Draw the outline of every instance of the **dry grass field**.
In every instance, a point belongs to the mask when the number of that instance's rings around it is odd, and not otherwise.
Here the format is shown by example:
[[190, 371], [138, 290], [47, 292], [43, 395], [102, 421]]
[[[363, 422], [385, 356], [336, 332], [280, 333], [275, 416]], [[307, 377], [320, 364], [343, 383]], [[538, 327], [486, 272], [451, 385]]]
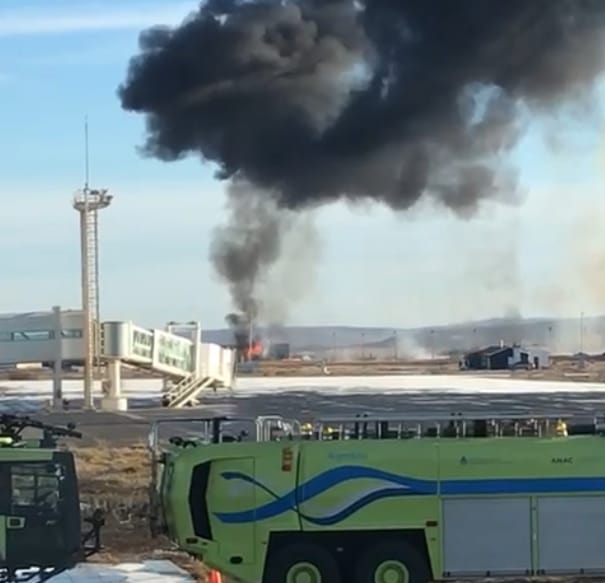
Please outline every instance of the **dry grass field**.
[[[290, 360], [274, 361], [259, 361], [247, 372], [244, 367], [240, 372], [240, 376], [267, 377], [292, 377], [323, 376], [327, 374], [334, 376], [426, 375], [451, 374], [467, 375], [487, 374], [515, 378], [532, 378], [550, 380], [571, 380], [593, 382], [605, 382], [605, 355], [589, 355], [583, 361], [571, 355], [552, 355], [550, 368], [537, 370], [495, 371], [460, 371], [456, 358], [444, 358], [408, 360], [393, 360], [315, 361]], [[43, 380], [53, 378], [49, 369], [12, 369], [0, 371], [0, 380], [26, 381], [31, 380]], [[156, 373], [123, 365], [122, 377], [126, 379], [138, 379], [159, 378]], [[64, 379], [82, 379], [82, 372], [64, 372]]]
[[148, 505], [148, 488], [150, 472], [148, 452], [144, 444], [134, 444], [130, 447], [112, 447], [109, 443], [99, 442], [95, 447], [71, 448], [75, 455], [80, 484], [80, 492], [81, 502], [85, 510], [100, 507], [106, 512], [106, 524], [102, 532], [103, 552], [90, 559], [96, 562], [114, 563], [147, 559], [167, 558], [186, 569], [198, 581], [205, 582], [208, 574], [202, 564], [175, 550], [167, 539], [162, 537], [152, 538], [150, 534], [147, 519]]
[[605, 356], [589, 356], [584, 361], [569, 355], [554, 355], [549, 368], [535, 370], [471, 371], [460, 371], [457, 359], [443, 358], [401, 361], [378, 361], [374, 360], [318, 363], [298, 361], [261, 361], [251, 373], [239, 373], [243, 376], [289, 377], [298, 376], [321, 376], [328, 374], [332, 376], [399, 375], [459, 375], [466, 376], [481, 375], [525, 379], [562, 380], [583, 382], [605, 382]]

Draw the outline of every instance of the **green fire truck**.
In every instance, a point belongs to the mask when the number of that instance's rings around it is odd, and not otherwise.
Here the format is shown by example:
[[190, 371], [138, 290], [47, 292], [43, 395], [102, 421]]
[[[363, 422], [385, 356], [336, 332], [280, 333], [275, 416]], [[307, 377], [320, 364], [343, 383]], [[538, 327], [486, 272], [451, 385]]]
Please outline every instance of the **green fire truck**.
[[[420, 583], [436, 580], [553, 575], [589, 575], [605, 573], [605, 427], [601, 419], [563, 419], [548, 415], [508, 415], [490, 416], [457, 414], [436, 418], [430, 415], [366, 416], [318, 419], [307, 425], [277, 417], [264, 417], [253, 420], [222, 418], [195, 420], [202, 428], [188, 437], [174, 437], [164, 446], [156, 422], [149, 437], [154, 471], [151, 487], [154, 533], [163, 532], [184, 550], [235, 581], [250, 583]], [[254, 431], [234, 431], [249, 422]]]
[[[48, 425], [28, 417], [2, 414], [0, 418], [0, 583], [34, 580], [38, 583], [47, 580], [72, 567], [100, 549], [100, 530], [104, 523], [102, 512], [98, 510], [85, 520], [81, 519], [78, 485], [73, 454], [57, 444], [61, 437], [81, 438], [81, 434], [71, 425], [64, 427]], [[82, 521], [90, 524], [89, 531], [82, 535]], [[31, 437], [32, 433], [41, 433], [42, 437]]]

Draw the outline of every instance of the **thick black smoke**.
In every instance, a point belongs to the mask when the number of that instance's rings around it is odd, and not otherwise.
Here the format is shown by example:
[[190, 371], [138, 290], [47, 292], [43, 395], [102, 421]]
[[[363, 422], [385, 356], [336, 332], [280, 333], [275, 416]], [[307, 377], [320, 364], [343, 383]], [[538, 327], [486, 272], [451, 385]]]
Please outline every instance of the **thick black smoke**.
[[[585, 94], [603, 67], [603, 32], [605, 0], [339, 0], [260, 1], [210, 0], [175, 29], [155, 28], [141, 34], [141, 54], [131, 60], [127, 81], [118, 90], [123, 108], [147, 114], [148, 137], [144, 151], [163, 160], [174, 160], [192, 152], [218, 165], [220, 177], [254, 185], [283, 208], [300, 209], [343, 198], [377, 200], [397, 210], [409, 208], [422, 197], [432, 197], [460, 214], [470, 214], [483, 198], [515, 198], [516, 177], [503, 158], [518, 141], [528, 112], [549, 112], [575, 96]], [[257, 267], [279, 255], [279, 230], [271, 219], [265, 224], [259, 215], [250, 218], [262, 232], [255, 240], [271, 240], [272, 250], [255, 246], [257, 254], [238, 244], [214, 255], [217, 268], [234, 285], [236, 302], [241, 309], [252, 297], [249, 288]], [[248, 222], [245, 201], [231, 226], [237, 231]], [[245, 189], [231, 197], [237, 201], [246, 199]], [[236, 260], [231, 253], [244, 248]]]
[[233, 333], [236, 347], [240, 355], [245, 349], [249, 347], [250, 341], [250, 328], [251, 322], [243, 315], [231, 313], [226, 316], [226, 321]]

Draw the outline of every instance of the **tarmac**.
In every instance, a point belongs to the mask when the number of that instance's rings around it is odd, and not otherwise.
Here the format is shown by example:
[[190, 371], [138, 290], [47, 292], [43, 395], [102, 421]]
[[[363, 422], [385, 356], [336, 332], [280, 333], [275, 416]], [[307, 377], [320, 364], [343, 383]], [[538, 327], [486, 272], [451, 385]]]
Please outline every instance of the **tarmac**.
[[[284, 417], [304, 420], [321, 416], [353, 416], [358, 413], [391, 415], [396, 413], [447, 415], [453, 413], [512, 414], [550, 414], [566, 416], [572, 415], [588, 419], [605, 413], [605, 391], [574, 391], [546, 393], [512, 391], [508, 393], [491, 394], [481, 393], [455, 393], [437, 390], [388, 394], [375, 391], [364, 394], [328, 394], [310, 389], [298, 391], [275, 392], [271, 394], [248, 394], [244, 397], [234, 392], [207, 394], [199, 407], [175, 410], [158, 407], [159, 395], [156, 402], [146, 399], [144, 403], [131, 402], [132, 407], [128, 412], [114, 413], [76, 410], [81, 403], [76, 400], [71, 402], [75, 410], [56, 413], [37, 413], [35, 417], [50, 423], [63, 424], [73, 421], [84, 435], [81, 445], [86, 445], [101, 441], [115, 445], [124, 445], [147, 441], [151, 423], [160, 419], [192, 419], [217, 415], [251, 418], [261, 415], [280, 415]], [[190, 435], [196, 431], [193, 423], [176, 421], [167, 424], [165, 431], [173, 435], [179, 434]]]
[[[474, 375], [393, 375], [385, 376], [334, 377], [276, 377], [238, 378], [234, 390], [223, 389], [203, 393], [199, 407], [176, 410], [161, 408], [161, 382], [157, 379], [128, 379], [123, 382], [123, 393], [128, 398], [129, 410], [123, 413], [111, 413], [100, 411], [82, 411], [82, 381], [70, 380], [64, 381], [64, 395], [68, 402], [68, 410], [60, 412], [47, 412], [52, 390], [50, 381], [0, 381], [0, 412], [27, 414], [53, 424], [75, 423], [84, 435], [81, 445], [103, 442], [114, 445], [125, 445], [147, 441], [151, 422], [158, 419], [188, 419], [218, 415], [252, 418], [262, 415], [276, 415], [303, 420], [324, 416], [344, 415], [353, 416], [358, 413], [385, 414], [433, 414], [442, 416], [457, 413], [509, 414], [514, 413], [571, 415], [589, 418], [605, 413], [605, 384], [565, 381], [552, 381], [502, 378]], [[194, 424], [176, 421], [169, 424], [165, 431], [172, 435], [196, 433]], [[95, 398], [95, 406], [100, 409], [100, 399]]]

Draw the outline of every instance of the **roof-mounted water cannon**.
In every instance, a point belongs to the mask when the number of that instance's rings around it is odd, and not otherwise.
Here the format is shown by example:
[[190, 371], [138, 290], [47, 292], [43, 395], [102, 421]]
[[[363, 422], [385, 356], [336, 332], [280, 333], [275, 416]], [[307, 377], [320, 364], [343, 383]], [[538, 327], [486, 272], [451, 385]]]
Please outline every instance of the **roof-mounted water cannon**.
[[[82, 438], [82, 434], [75, 430], [75, 423], [69, 423], [65, 426], [52, 425], [46, 424], [26, 416], [19, 416], [11, 414], [0, 414], [0, 447], [26, 447], [55, 448], [57, 445], [57, 438], [64, 437]], [[28, 428], [37, 429], [42, 432], [42, 437], [34, 442], [24, 439], [22, 435], [23, 431]]]

